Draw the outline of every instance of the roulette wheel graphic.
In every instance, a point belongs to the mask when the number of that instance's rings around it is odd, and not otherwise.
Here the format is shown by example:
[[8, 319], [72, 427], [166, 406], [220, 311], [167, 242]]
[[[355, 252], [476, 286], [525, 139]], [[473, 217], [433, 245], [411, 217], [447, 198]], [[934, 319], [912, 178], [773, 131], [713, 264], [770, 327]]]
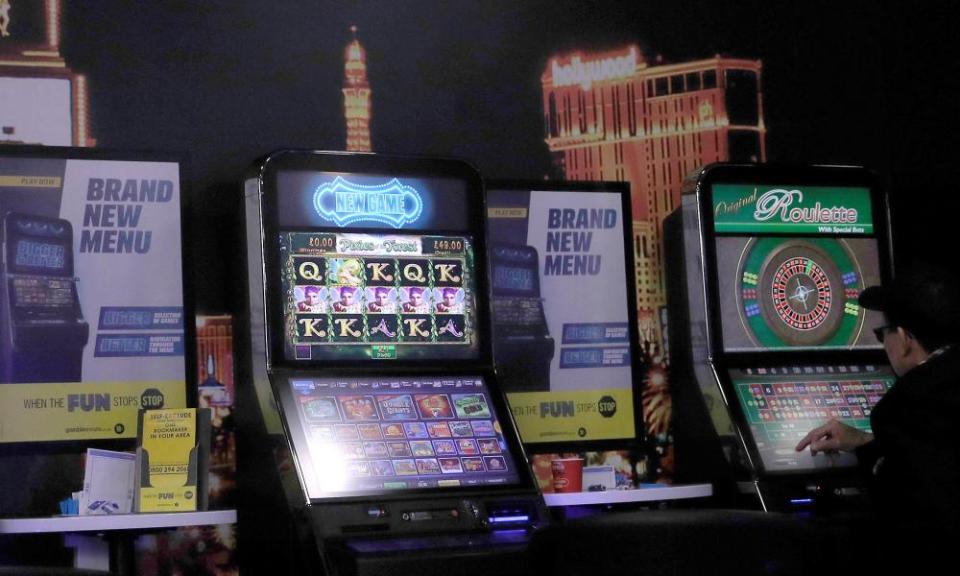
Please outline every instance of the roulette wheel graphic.
[[859, 264], [844, 240], [817, 238], [799, 239], [763, 238], [749, 240], [741, 255], [737, 272], [738, 306], [741, 321], [754, 343], [763, 348], [808, 347], [845, 347], [853, 344], [861, 332], [864, 316], [856, 300], [864, 287]]

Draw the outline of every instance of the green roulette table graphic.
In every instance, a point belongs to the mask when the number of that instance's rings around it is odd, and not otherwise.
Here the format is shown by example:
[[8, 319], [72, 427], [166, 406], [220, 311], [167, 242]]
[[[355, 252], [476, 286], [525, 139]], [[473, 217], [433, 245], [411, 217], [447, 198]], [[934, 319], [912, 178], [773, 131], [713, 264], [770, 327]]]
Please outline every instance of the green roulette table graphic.
[[817, 346], [840, 347], [854, 345], [862, 331], [864, 316], [856, 299], [864, 288], [861, 268], [853, 252], [843, 239], [807, 238], [801, 239], [763, 238], [750, 240], [741, 254], [737, 271], [738, 309], [741, 321], [754, 344], [766, 348], [783, 348]]

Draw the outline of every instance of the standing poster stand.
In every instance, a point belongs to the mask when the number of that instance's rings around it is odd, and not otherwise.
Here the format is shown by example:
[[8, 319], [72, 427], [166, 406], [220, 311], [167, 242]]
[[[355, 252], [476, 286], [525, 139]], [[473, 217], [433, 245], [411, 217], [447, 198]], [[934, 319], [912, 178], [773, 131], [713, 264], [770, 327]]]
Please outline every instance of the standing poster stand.
[[184, 241], [188, 198], [183, 194], [184, 158], [177, 154], [130, 153], [55, 147], [6, 147], [0, 150], [0, 238], [3, 254], [0, 271], [0, 444], [130, 439], [136, 436], [139, 409], [185, 407], [193, 403], [195, 353], [192, 343], [195, 330]]
[[636, 308], [629, 184], [608, 182], [491, 181], [487, 182], [488, 228], [495, 241], [490, 247], [493, 299], [494, 356], [523, 439], [528, 448], [541, 453], [634, 448], [644, 442], [640, 400], [643, 354], [640, 350]]
[[[83, 477], [81, 455], [89, 446], [132, 451], [137, 431], [137, 415], [142, 408], [185, 408], [195, 403], [194, 321], [188, 249], [189, 196], [186, 192], [185, 157], [178, 153], [130, 152], [54, 147], [3, 146], [0, 150], [0, 431], [0, 512], [5, 516], [43, 516], [54, 513], [57, 502], [79, 487]], [[36, 517], [35, 522], [3, 521], [4, 533], [68, 532], [84, 523], [50, 523]], [[118, 531], [130, 524], [115, 521]]]

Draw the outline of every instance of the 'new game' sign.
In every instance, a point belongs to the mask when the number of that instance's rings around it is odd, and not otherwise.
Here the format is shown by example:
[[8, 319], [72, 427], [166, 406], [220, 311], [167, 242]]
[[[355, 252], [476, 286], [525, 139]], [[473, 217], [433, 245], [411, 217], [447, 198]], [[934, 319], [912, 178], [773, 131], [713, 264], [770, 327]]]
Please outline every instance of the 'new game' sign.
[[418, 191], [394, 178], [384, 184], [376, 185], [365, 185], [354, 183], [339, 176], [331, 182], [327, 182], [318, 186], [314, 195], [314, 208], [319, 216], [334, 223], [338, 226], [347, 226], [362, 222], [370, 222], [386, 224], [395, 228], [400, 228], [417, 220], [423, 209], [423, 203]]

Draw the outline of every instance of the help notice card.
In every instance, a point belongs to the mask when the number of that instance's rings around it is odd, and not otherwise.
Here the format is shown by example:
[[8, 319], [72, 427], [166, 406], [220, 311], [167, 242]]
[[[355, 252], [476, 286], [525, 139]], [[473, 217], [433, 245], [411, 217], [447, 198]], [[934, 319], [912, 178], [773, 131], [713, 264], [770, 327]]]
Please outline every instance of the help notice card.
[[141, 411], [138, 429], [138, 494], [137, 503], [139, 512], [175, 512], [199, 510], [205, 507], [205, 482], [197, 481], [206, 477], [205, 467], [209, 433], [209, 411], [192, 408]]

